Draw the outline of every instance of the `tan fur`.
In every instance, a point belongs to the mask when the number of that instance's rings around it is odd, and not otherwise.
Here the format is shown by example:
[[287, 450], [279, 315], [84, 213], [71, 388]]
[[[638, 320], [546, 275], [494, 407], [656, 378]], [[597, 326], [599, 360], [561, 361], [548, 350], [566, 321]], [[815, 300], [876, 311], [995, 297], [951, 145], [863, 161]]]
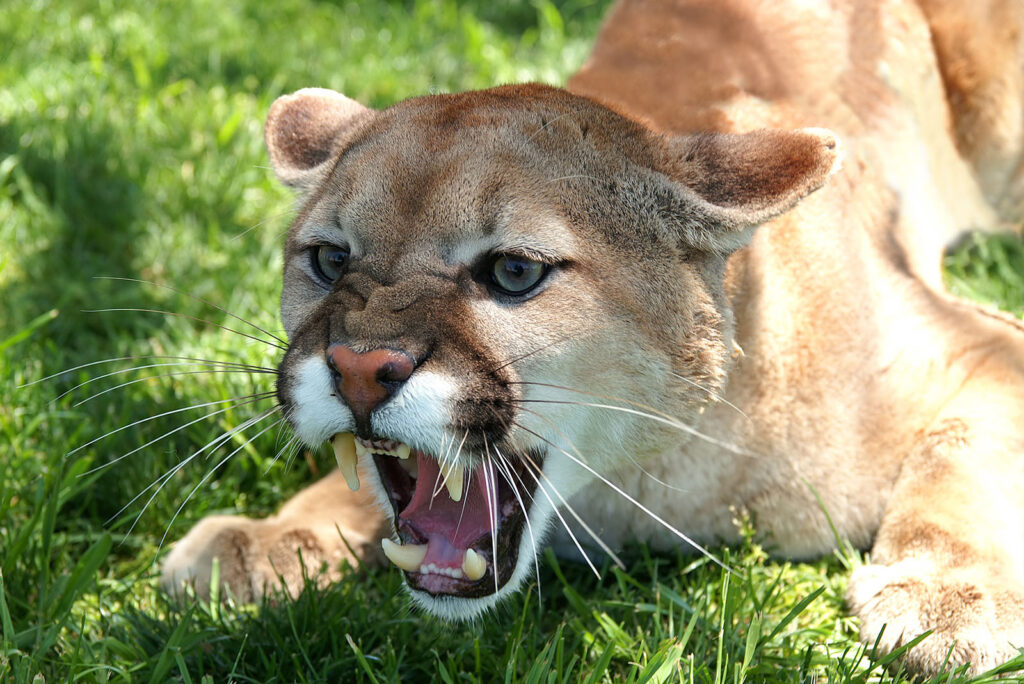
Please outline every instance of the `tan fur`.
[[[503, 449], [538, 448], [534, 433], [584, 455], [587, 463], [683, 532], [704, 543], [736, 540], [732, 508], [750, 510], [779, 555], [802, 558], [829, 552], [835, 540], [814, 493], [818, 494], [841, 535], [872, 554], [851, 579], [848, 602], [870, 644], [885, 624], [886, 650], [931, 628], [935, 633], [910, 653], [912, 667], [936, 671], [954, 641], [953, 659], [979, 672], [1014, 654], [1024, 631], [1024, 325], [950, 297], [941, 289], [940, 254], [968, 228], [996, 229], [1024, 214], [1024, 10], [1017, 0], [968, 3], [939, 0], [800, 2], [623, 0], [612, 11], [590, 59], [568, 88], [609, 106], [535, 86], [413, 100], [376, 113], [328, 91], [304, 91], [276, 102], [268, 121], [268, 148], [280, 179], [308, 193], [287, 246], [283, 314], [292, 345], [283, 365], [282, 398], [305, 410], [291, 421], [311, 445], [351, 426], [346, 411], [295, 398], [315, 396], [325, 344], [341, 340], [355, 349], [398, 348], [421, 360], [423, 406], [448, 410], [447, 435], [494, 430]], [[290, 544], [330, 564], [348, 553], [331, 530], [336, 522], [357, 551], [389, 523], [358, 508], [336, 475], [303, 492], [272, 520], [210, 519], [178, 544], [164, 565], [168, 585], [190, 575], [208, 583], [210, 560], [219, 555], [226, 584], [239, 595], [254, 596], [271, 576], [263, 559], [269, 555], [291, 588], [299, 576], [278, 551]], [[612, 548], [634, 538], [662, 548], [679, 546], [679, 538], [551, 449], [543, 466], [580, 516]], [[466, 274], [474, 257], [522, 245], [565, 263], [537, 297], [499, 307]], [[302, 251], [325, 234], [351, 243], [355, 267], [329, 294], [311, 283]], [[598, 401], [552, 388], [567, 385], [682, 420], [690, 431], [593, 407], [525, 401]], [[433, 430], [435, 413], [381, 408], [395, 437], [427, 451], [438, 446], [414, 442]], [[471, 615], [475, 605], [423, 601], [427, 609], [452, 617]], [[843, 169], [836, 174], [838, 143], [827, 131], [753, 132], [827, 126], [843, 140]], [[494, 401], [503, 430], [478, 406], [480, 396]], [[485, 448], [477, 444], [458, 456], [471, 468]], [[831, 172], [832, 180], [792, 210], [768, 221], [817, 188]], [[709, 129], [746, 137], [688, 136]], [[555, 548], [574, 548], [560, 531]], [[379, 489], [372, 466], [362, 478]]]

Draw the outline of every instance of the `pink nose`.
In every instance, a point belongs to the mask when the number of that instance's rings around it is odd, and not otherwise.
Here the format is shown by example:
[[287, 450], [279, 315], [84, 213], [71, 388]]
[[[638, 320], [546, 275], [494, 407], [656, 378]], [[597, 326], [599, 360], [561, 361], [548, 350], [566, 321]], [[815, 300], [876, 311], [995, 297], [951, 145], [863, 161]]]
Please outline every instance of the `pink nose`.
[[378, 349], [360, 354], [341, 344], [332, 344], [327, 349], [327, 362], [334, 372], [335, 387], [356, 418], [357, 422], [366, 423], [372, 411], [398, 389], [400, 385], [410, 377], [415, 367], [413, 359], [401, 352], [388, 349]]

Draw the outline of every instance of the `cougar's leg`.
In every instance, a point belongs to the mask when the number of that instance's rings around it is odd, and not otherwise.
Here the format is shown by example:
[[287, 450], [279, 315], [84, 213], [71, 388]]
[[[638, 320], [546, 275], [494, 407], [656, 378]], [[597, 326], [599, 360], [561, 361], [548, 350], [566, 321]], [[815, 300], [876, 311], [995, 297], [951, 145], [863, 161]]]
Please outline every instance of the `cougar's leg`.
[[918, 0], [929, 24], [949, 105], [958, 147], [962, 155], [971, 162], [989, 202], [1000, 212], [1005, 220], [1016, 222], [1024, 218], [1024, 5], [1018, 0], [977, 0], [970, 2], [951, 0]]
[[184, 582], [191, 582], [200, 596], [208, 596], [214, 559], [218, 560], [221, 585], [239, 601], [252, 601], [283, 583], [289, 593], [296, 595], [303, 587], [303, 570], [323, 585], [337, 579], [342, 560], [376, 563], [379, 559], [380, 540], [385, 530], [385, 518], [365, 487], [357, 492], [350, 491], [340, 473], [335, 471], [290, 499], [277, 515], [261, 520], [238, 516], [211, 516], [202, 520], [176, 544], [163, 563], [161, 585], [170, 593], [179, 592]]
[[1024, 647], [1024, 372], [1020, 372], [1019, 353], [998, 346], [971, 354], [977, 363], [963, 385], [919, 437], [915, 449], [905, 461], [871, 553], [871, 563], [853, 572], [847, 598], [854, 613], [861, 619], [861, 639], [872, 645], [884, 626], [881, 646], [888, 651], [930, 629], [933, 633], [909, 653], [909, 663], [914, 669], [933, 672], [941, 666], [951, 646], [953, 664], [968, 662], [977, 673], [1017, 655], [1017, 648]]

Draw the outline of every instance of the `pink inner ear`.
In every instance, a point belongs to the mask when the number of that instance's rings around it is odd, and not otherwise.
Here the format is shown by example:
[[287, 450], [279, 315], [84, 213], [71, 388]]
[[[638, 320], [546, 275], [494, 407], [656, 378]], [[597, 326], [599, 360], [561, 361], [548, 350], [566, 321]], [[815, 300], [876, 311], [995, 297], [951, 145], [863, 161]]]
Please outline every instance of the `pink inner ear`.
[[336, 92], [324, 89], [311, 88], [278, 98], [271, 107], [266, 124], [265, 139], [274, 169], [284, 183], [295, 186], [303, 186], [306, 174], [332, 157], [345, 143], [360, 123], [366, 120], [374, 111]]

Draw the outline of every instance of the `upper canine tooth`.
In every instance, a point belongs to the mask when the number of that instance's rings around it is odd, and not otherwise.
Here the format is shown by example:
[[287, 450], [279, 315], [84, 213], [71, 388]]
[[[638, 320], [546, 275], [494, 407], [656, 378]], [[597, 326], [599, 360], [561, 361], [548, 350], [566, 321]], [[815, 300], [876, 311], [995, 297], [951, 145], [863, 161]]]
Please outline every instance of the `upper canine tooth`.
[[349, 487], [353, 491], [357, 491], [360, 486], [357, 470], [357, 453], [359, 445], [352, 433], [338, 433], [332, 439], [333, 448], [339, 468]]
[[403, 460], [408, 459], [411, 453], [411, 449], [406, 443], [400, 443], [394, 451], [394, 455]]
[[452, 500], [457, 502], [461, 500], [463, 491], [464, 477], [464, 470], [457, 464], [441, 465], [440, 469], [444, 478], [444, 483]]
[[382, 539], [382, 548], [386, 557], [396, 566], [406, 571], [411, 572], [418, 571], [427, 552], [428, 547], [425, 543], [421, 545], [413, 544], [398, 545], [386, 537]]
[[471, 548], [466, 550], [462, 565], [462, 569], [468, 579], [475, 581], [483, 577], [486, 570], [486, 563], [484, 559]]

